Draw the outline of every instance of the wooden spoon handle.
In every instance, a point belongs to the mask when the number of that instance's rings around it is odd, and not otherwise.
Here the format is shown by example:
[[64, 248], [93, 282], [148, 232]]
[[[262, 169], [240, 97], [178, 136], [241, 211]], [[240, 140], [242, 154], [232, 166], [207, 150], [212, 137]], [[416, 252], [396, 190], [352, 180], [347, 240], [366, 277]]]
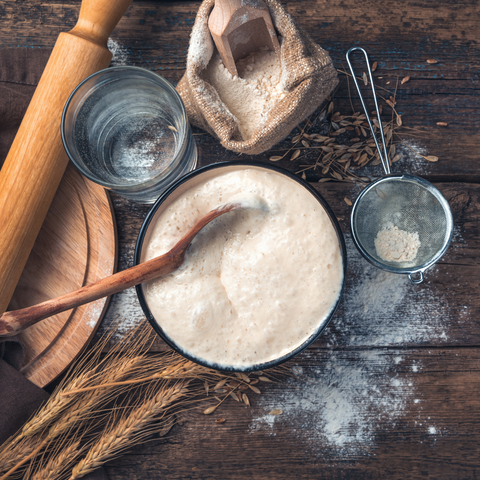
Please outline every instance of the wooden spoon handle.
[[229, 203], [213, 210], [199, 220], [180, 240], [170, 251], [165, 254], [105, 278], [72, 292], [27, 308], [6, 312], [0, 316], [0, 336], [13, 336], [28, 327], [42, 320], [51, 316], [113, 294], [136, 285], [173, 272], [183, 263], [187, 249], [194, 238], [207, 224], [217, 217], [232, 210], [246, 207], [240, 203]]
[[0, 316], [0, 336], [11, 336], [48, 317], [116, 293], [159, 276], [165, 275], [177, 269], [183, 261], [183, 256], [171, 252], [115, 274], [74, 291], [30, 307], [18, 310], [6, 312]]

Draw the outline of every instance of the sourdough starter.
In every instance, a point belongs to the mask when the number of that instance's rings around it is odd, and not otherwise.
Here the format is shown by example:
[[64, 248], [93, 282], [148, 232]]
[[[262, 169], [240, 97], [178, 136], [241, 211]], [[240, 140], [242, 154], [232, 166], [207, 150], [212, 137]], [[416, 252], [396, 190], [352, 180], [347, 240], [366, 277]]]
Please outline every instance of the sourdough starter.
[[232, 211], [214, 220], [193, 241], [183, 265], [175, 272], [144, 285], [145, 297], [153, 316], [169, 338], [186, 353], [218, 367], [233, 366], [240, 369], [279, 358], [303, 344], [327, 319], [339, 296], [343, 279], [343, 266], [338, 239], [332, 223], [321, 205], [308, 191], [292, 180], [280, 174], [252, 167], [247, 169], [230, 170], [193, 187], [167, 207], [151, 227], [152, 233], [144, 250], [143, 261], [165, 253], [205, 214], [234, 197], [253, 195], [263, 199], [267, 210], [249, 209]]

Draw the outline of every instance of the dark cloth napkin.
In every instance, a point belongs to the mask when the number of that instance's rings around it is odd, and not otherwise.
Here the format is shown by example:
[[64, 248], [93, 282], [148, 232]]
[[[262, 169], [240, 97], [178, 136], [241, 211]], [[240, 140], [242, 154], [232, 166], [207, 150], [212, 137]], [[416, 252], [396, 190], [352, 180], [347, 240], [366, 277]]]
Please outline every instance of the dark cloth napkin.
[[[51, 52], [51, 49], [25, 48], [5, 48], [0, 50], [0, 166], [2, 165], [28, 106]], [[22, 365], [25, 355], [24, 347], [16, 336], [9, 338], [0, 338], [0, 445], [19, 429], [48, 398], [48, 393], [23, 377], [19, 370]], [[84, 477], [88, 480], [107, 480], [107, 476], [102, 468]]]

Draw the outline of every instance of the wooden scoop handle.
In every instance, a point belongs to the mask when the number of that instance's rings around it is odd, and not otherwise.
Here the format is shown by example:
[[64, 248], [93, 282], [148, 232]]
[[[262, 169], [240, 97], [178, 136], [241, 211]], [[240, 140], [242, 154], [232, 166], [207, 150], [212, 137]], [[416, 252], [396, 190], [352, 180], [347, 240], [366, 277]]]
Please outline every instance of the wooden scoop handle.
[[215, 0], [215, 5], [209, 17], [208, 24], [211, 34], [224, 65], [232, 75], [238, 75], [235, 62], [264, 47], [275, 50], [279, 58], [281, 53], [279, 43], [267, 4], [262, 0], [249, 1], [241, 0]]
[[132, 0], [83, 0], [77, 25], [69, 32], [60, 34], [0, 173], [0, 313], [5, 312], [66, 167], [68, 160], [61, 141], [60, 126], [62, 111], [68, 97], [75, 87], [88, 76], [108, 66], [112, 56], [107, 47], [107, 40], [113, 29], [130, 4]]
[[0, 336], [12, 336], [43, 319], [70, 309], [90, 302], [164, 275], [173, 272], [183, 263], [187, 249], [194, 238], [206, 225], [219, 216], [236, 209], [245, 208], [245, 204], [233, 202], [221, 206], [211, 211], [197, 222], [180, 240], [170, 251], [165, 254], [115, 274], [72, 292], [63, 295], [54, 299], [43, 302], [37, 305], [14, 311], [7, 312], [0, 316]]

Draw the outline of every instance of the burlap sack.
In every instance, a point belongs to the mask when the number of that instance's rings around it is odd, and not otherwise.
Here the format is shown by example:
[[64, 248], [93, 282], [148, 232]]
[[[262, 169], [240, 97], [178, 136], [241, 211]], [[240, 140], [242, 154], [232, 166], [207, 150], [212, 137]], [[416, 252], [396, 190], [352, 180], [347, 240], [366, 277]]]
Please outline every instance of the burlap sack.
[[337, 73], [327, 52], [314, 42], [308, 33], [295, 23], [293, 19], [276, 0], [266, 0], [274, 24], [278, 33], [281, 47], [282, 79], [282, 86], [287, 93], [267, 115], [266, 119], [256, 130], [252, 137], [246, 141], [242, 139], [236, 119], [221, 100], [215, 89], [201, 78], [200, 74], [207, 66], [212, 56], [215, 47], [208, 28], [208, 18], [216, 0], [204, 0], [199, 9], [192, 32], [188, 54], [186, 72], [177, 86], [177, 90], [184, 101], [190, 122], [216, 136], [225, 148], [239, 153], [254, 154], [262, 153], [287, 136], [296, 126], [316, 109], [336, 87], [338, 83]]

